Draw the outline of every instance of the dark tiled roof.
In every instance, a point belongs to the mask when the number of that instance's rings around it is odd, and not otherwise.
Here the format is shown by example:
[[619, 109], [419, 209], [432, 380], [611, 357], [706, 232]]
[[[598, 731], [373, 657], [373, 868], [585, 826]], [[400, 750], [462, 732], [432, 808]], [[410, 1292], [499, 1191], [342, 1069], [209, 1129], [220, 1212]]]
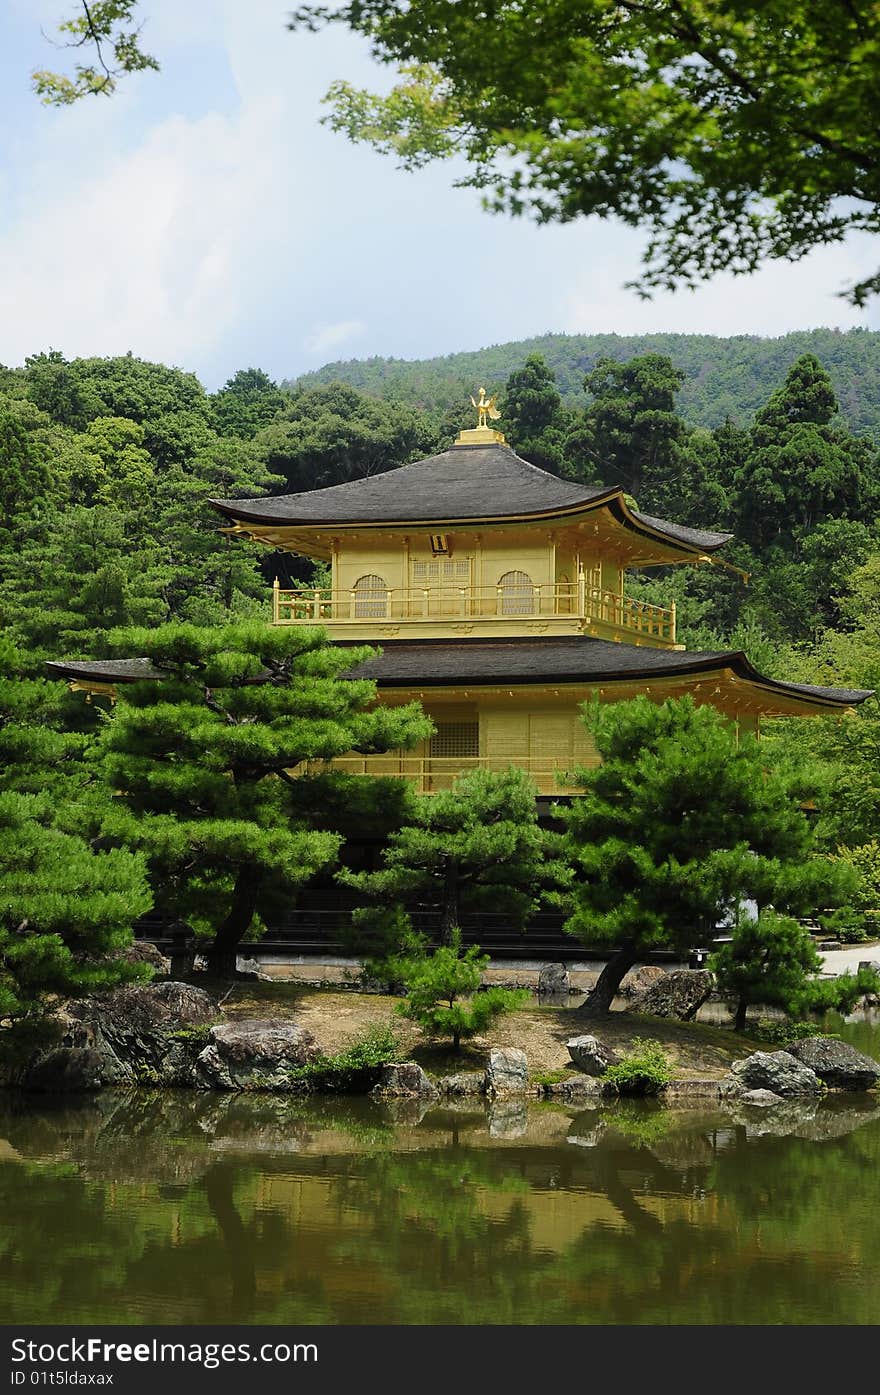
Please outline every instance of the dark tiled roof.
[[[685, 652], [624, 645], [583, 636], [526, 639], [446, 641], [387, 641], [380, 655], [352, 668], [349, 676], [374, 678], [380, 688], [517, 685], [553, 682], [585, 683], [693, 675], [728, 667], [742, 677], [778, 694], [802, 697], [834, 706], [851, 706], [873, 695], [871, 690], [852, 690], [780, 682], [761, 675], [740, 651]], [[46, 665], [58, 676], [107, 683], [121, 683], [161, 678], [163, 673], [144, 659], [98, 660], [91, 662], [56, 662]]]
[[442, 641], [385, 641], [382, 655], [352, 669], [352, 676], [374, 678], [380, 687], [415, 684], [434, 686], [489, 683], [586, 682], [607, 680], [695, 675], [727, 666], [741, 677], [758, 682], [775, 692], [800, 695], [846, 705], [860, 702], [872, 695], [871, 690], [852, 690], [783, 683], [761, 675], [741, 651], [707, 651], [687, 652], [634, 646], [578, 636], [499, 641], [470, 640], [459, 644]]
[[692, 528], [649, 516], [633, 509], [633, 517], [655, 530], [692, 546], [709, 551], [715, 550], [731, 538], [733, 534], [721, 534]]
[[[405, 523], [417, 520], [442, 522], [551, 513], [601, 501], [615, 502], [623, 522], [619, 488], [591, 488], [561, 479], [521, 459], [505, 444], [484, 445], [457, 445], [438, 455], [364, 479], [303, 493], [253, 499], [211, 501], [219, 511], [246, 524], [306, 524]], [[732, 535], [689, 529], [635, 514], [637, 520], [677, 541], [707, 551], [720, 547]]]
[[71, 678], [81, 677], [107, 683], [130, 682], [161, 678], [165, 676], [162, 670], [154, 667], [148, 658], [132, 658], [131, 659], [47, 662], [46, 667], [56, 676]]
[[679, 651], [644, 648], [578, 636], [511, 640], [419, 641], [384, 641], [381, 655], [351, 670], [354, 675], [374, 678], [382, 686], [412, 683], [431, 685], [468, 682], [539, 682], [545, 680], [573, 681], [622, 675], [663, 675], [691, 670], [694, 660], [710, 661], [714, 667], [727, 656], [723, 654], [685, 654]]

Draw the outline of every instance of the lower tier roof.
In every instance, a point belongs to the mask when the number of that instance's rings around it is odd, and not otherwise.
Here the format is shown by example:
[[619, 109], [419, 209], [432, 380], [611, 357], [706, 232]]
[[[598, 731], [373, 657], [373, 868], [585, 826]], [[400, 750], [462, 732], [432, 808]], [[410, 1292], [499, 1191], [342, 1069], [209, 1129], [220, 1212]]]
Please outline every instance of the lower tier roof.
[[[374, 679], [380, 689], [492, 688], [566, 684], [581, 687], [597, 684], [628, 687], [679, 680], [679, 686], [696, 689], [700, 679], [725, 673], [760, 707], [762, 694], [768, 710], [779, 706], [779, 699], [785, 699], [785, 710], [819, 713], [846, 710], [872, 696], [872, 690], [845, 689], [784, 682], [762, 675], [741, 651], [682, 652], [615, 643], [583, 636], [492, 640], [386, 641], [378, 655], [353, 667], [347, 676]], [[47, 666], [54, 675], [72, 680], [82, 687], [107, 686], [162, 679], [166, 673], [144, 657], [131, 659], [50, 662]]]

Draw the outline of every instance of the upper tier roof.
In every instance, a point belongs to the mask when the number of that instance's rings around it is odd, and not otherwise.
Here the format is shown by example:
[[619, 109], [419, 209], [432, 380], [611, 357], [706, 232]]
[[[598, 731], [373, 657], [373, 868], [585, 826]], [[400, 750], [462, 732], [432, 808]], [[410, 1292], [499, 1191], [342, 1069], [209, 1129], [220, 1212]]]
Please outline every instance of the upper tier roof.
[[608, 504], [623, 523], [642, 531], [639, 525], [687, 547], [711, 553], [730, 539], [730, 534], [693, 529], [644, 515], [627, 506], [620, 487], [592, 488], [564, 480], [523, 460], [507, 445], [494, 443], [485, 445], [457, 444], [437, 455], [371, 477], [308, 492], [255, 499], [211, 500], [214, 507], [243, 524], [308, 525], [443, 523], [542, 517]]

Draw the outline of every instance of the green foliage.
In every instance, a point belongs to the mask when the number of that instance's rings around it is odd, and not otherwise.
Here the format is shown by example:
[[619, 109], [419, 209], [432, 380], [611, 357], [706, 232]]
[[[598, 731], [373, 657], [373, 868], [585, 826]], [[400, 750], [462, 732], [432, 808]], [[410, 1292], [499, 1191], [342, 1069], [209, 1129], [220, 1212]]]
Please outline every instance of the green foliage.
[[833, 1010], [845, 1015], [851, 1012], [861, 998], [868, 996], [872, 998], [880, 997], [880, 975], [869, 969], [859, 969], [855, 974], [845, 973], [834, 978], [815, 981], [808, 986], [798, 1005], [798, 1012], [819, 1014]]
[[590, 997], [591, 1009], [606, 1011], [625, 971], [654, 948], [684, 949], [710, 941], [718, 924], [735, 913], [742, 899], [800, 916], [845, 897], [849, 878], [837, 863], [813, 855], [814, 835], [800, 805], [803, 794], [784, 772], [769, 770], [757, 743], [744, 735], [738, 739], [720, 713], [687, 697], [656, 704], [645, 698], [597, 706], [584, 711], [602, 761], [595, 770], [578, 772], [583, 793], [563, 814], [567, 825], [566, 846], [575, 868], [574, 911], [565, 928], [592, 946], [607, 946], [617, 951]]
[[73, 77], [46, 70], [35, 70], [31, 75], [33, 88], [46, 106], [69, 106], [86, 95], [112, 95], [121, 76], [146, 70], [159, 70], [158, 61], [140, 47], [140, 24], [136, 21], [137, 0], [90, 0], [81, 5], [81, 12], [59, 23], [58, 31], [63, 37], [60, 47], [92, 50], [93, 62], [75, 64]]
[[5, 638], [0, 638], [0, 1017], [17, 1017], [38, 1012], [48, 994], [74, 995], [108, 987], [142, 976], [142, 968], [107, 957], [131, 942], [131, 925], [152, 906], [142, 856], [127, 850], [98, 851], [78, 832], [77, 823], [90, 811], [107, 807], [91, 790], [85, 738], [63, 730], [65, 702], [55, 684], [25, 677], [23, 658]]
[[749, 1023], [748, 1034], [751, 1039], [783, 1048], [796, 1042], [820, 1035], [828, 1035], [819, 1025], [810, 1022], [787, 1019], [783, 1020], [767, 1019], [760, 1019], [755, 1023]]
[[437, 429], [431, 417], [410, 406], [371, 399], [345, 386], [335, 385], [293, 393], [279, 412], [254, 437], [254, 449], [268, 470], [284, 479], [288, 491], [296, 492], [332, 486], [380, 473], [430, 453], [438, 443]]
[[850, 944], [865, 942], [869, 937], [865, 922], [864, 916], [852, 907], [844, 907], [834, 911], [820, 914], [818, 920], [823, 932], [835, 937], [842, 943]]
[[365, 894], [381, 908], [379, 914], [369, 912], [358, 919], [362, 927], [374, 933], [384, 925], [383, 938], [390, 946], [395, 924], [401, 932], [407, 925], [390, 907], [426, 904], [440, 909], [442, 933], [447, 940], [465, 910], [489, 909], [505, 913], [522, 929], [542, 899], [558, 898], [569, 884], [570, 872], [560, 856], [559, 839], [538, 826], [534, 786], [525, 772], [513, 767], [501, 772], [475, 770], [457, 778], [451, 789], [415, 802], [403, 826], [391, 834], [382, 853], [383, 867], [376, 872], [340, 872], [339, 881]]
[[613, 1085], [621, 1095], [655, 1095], [673, 1078], [673, 1071], [662, 1044], [653, 1039], [634, 1037], [628, 1051], [623, 1054], [619, 1062], [606, 1068], [601, 1079]]
[[[643, 949], [676, 943], [683, 949], [704, 939], [740, 899], [752, 895], [765, 904], [781, 889], [793, 904], [814, 894], [815, 882], [802, 865], [811, 843], [809, 824], [779, 775], [765, 771], [758, 744], [744, 736], [739, 739], [714, 707], [699, 707], [688, 697], [656, 704], [644, 698], [584, 710], [603, 762], [595, 770], [579, 772], [584, 795], [566, 811], [567, 847], [581, 871], [575, 889], [577, 909], [569, 924], [573, 932], [611, 940], [621, 935], [637, 937]], [[784, 873], [793, 864], [801, 868], [804, 878], [787, 886]]]
[[478, 991], [481, 979], [489, 961], [489, 955], [481, 955], [478, 946], [472, 946], [462, 953], [460, 930], [456, 927], [451, 934], [451, 942], [436, 949], [433, 954], [414, 960], [403, 966], [402, 974], [407, 991], [406, 1001], [398, 1006], [397, 1011], [414, 1021], [431, 1037], [452, 1038], [454, 1050], [459, 1050], [461, 1041], [482, 1032], [499, 1017], [525, 1005], [531, 999], [528, 991], [494, 988]]
[[877, 500], [876, 460], [871, 446], [830, 425], [839, 408], [830, 377], [814, 355], [805, 354], [795, 362], [782, 385], [755, 418], [749, 449], [734, 477], [738, 535], [759, 551], [782, 539], [790, 545], [829, 516], [873, 519]]
[[387, 1027], [373, 1027], [358, 1041], [334, 1056], [322, 1056], [314, 1061], [290, 1070], [289, 1077], [292, 1086], [324, 1093], [366, 1093], [378, 1080], [381, 1067], [395, 1059], [399, 1052], [399, 1045], [392, 1030]]
[[757, 1003], [777, 1006], [793, 1012], [806, 991], [811, 979], [822, 968], [822, 961], [808, 932], [794, 920], [769, 909], [763, 909], [757, 919], [741, 917], [734, 929], [730, 942], [723, 945], [710, 959], [709, 967], [716, 976], [720, 991], [736, 1008], [735, 1026], [738, 1031], [745, 1029], [747, 1006]]
[[106, 957], [131, 942], [131, 924], [151, 907], [143, 856], [123, 849], [97, 853], [81, 839], [52, 826], [53, 805], [43, 797], [10, 793], [0, 793], [0, 1017], [21, 1016], [38, 1010], [47, 994], [81, 995], [143, 976], [143, 966], [126, 964]]
[[[767, 259], [799, 260], [812, 246], [840, 240], [849, 229], [878, 230], [877, 162], [867, 133], [878, 110], [874, 79], [880, 36], [880, 20], [870, 5], [830, 6], [823, 0], [765, 0], [760, 4], [631, 4], [609, 7], [607, 0], [537, 0], [528, 6], [508, 0], [493, 7], [489, 24], [484, 4], [442, 0], [352, 0], [342, 5], [304, 4], [291, 15], [291, 27], [312, 29], [335, 23], [366, 37], [376, 58], [398, 70], [400, 81], [382, 96], [337, 80], [328, 91], [330, 127], [416, 168], [435, 158], [462, 156], [471, 168], [459, 182], [486, 190], [489, 207], [547, 222], [599, 215], [648, 230], [640, 291], [696, 285], [719, 271], [746, 274]], [[878, 277], [869, 275], [845, 292], [858, 305], [877, 289]]]
[[285, 630], [258, 623], [209, 628], [181, 624], [115, 632], [108, 643], [112, 653], [148, 657], [159, 678], [120, 686], [117, 704], [104, 723], [99, 742], [108, 787], [121, 792], [99, 819], [99, 835], [113, 844], [141, 850], [148, 859], [158, 907], [172, 919], [186, 919], [205, 939], [208, 962], [216, 972], [230, 972], [240, 940], [319, 870], [334, 863], [342, 838], [328, 815], [329, 794], [338, 778], [348, 790], [351, 777], [337, 776], [324, 764], [347, 751], [407, 748], [431, 730], [417, 703], [394, 709], [373, 706], [375, 684], [341, 676], [373, 651], [329, 647], [321, 630]]
[[539, 467], [558, 474], [563, 472], [567, 437], [573, 426], [573, 413], [563, 408], [554, 374], [540, 354], [530, 354], [521, 369], [514, 370], [507, 379], [501, 404], [502, 422], [505, 436], [517, 453]]
[[836, 855], [845, 863], [854, 869], [857, 879], [853, 897], [853, 906], [863, 912], [877, 912], [880, 908], [880, 842], [873, 838], [870, 842], [851, 847], [839, 846]]
[[585, 380], [585, 388], [593, 400], [566, 444], [570, 472], [586, 480], [623, 486], [646, 512], [689, 523], [723, 518], [727, 508], [726, 496], [707, 467], [715, 450], [710, 437], [696, 441], [676, 411], [675, 402], [685, 376], [668, 357], [650, 353], [621, 364], [610, 358], [601, 358]]
[[214, 425], [219, 434], [249, 439], [271, 422], [287, 402], [287, 396], [262, 370], [250, 368], [237, 372], [211, 400]]

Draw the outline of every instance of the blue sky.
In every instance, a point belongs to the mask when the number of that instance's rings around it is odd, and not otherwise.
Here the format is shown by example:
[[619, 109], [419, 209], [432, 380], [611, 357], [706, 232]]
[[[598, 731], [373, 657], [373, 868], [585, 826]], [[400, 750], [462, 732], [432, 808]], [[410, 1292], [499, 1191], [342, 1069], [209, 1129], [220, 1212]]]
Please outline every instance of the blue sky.
[[641, 302], [622, 285], [639, 271], [640, 234], [598, 221], [544, 228], [483, 213], [476, 192], [454, 188], [455, 166], [442, 163], [412, 176], [319, 125], [321, 97], [334, 77], [382, 87], [390, 76], [371, 62], [364, 44], [344, 34], [290, 34], [283, 23], [290, 5], [278, 0], [143, 0], [145, 47], [160, 57], [162, 72], [129, 78], [112, 100], [90, 99], [64, 111], [44, 108], [30, 90], [29, 71], [65, 63], [43, 38], [74, 7], [73, 0], [0, 0], [0, 118], [4, 135], [0, 177], [0, 363], [13, 364], [50, 345], [74, 355], [133, 353], [194, 370], [213, 389], [239, 368], [256, 364], [281, 379], [334, 359], [378, 355], [424, 358], [551, 331], [636, 333], [653, 331], [778, 334], [802, 327], [880, 325], [878, 307], [855, 312], [835, 295], [840, 286], [876, 267], [880, 248], [864, 236], [817, 252], [796, 266], [773, 264], [751, 278], [719, 278], [703, 289]]

